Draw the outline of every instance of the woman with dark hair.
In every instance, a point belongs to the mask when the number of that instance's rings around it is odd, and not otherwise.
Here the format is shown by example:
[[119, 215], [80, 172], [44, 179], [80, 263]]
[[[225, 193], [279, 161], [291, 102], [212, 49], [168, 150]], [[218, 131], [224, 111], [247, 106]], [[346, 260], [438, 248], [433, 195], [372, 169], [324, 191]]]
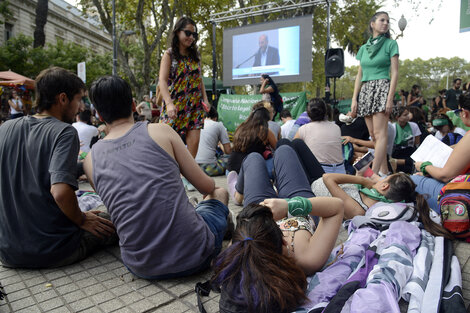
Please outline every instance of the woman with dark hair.
[[431, 123], [434, 129], [436, 129], [435, 137], [449, 145], [453, 145], [457, 143], [466, 133], [464, 129], [455, 126], [452, 121], [447, 114], [437, 114], [432, 117]]
[[356, 57], [360, 62], [358, 73], [356, 77], [354, 91], [349, 115], [353, 117], [360, 116], [364, 116], [371, 137], [375, 145], [375, 160], [372, 169], [375, 173], [379, 173], [380, 168], [386, 164], [387, 146], [388, 120], [394, 105], [393, 100], [398, 78], [398, 46], [395, 40], [390, 39], [389, 20], [389, 15], [385, 12], [378, 12], [373, 15], [370, 21], [368, 29], [372, 36], [369, 39], [365, 45], [361, 46]]
[[283, 108], [283, 101], [281, 96], [280, 96], [278, 88], [271, 77], [267, 74], [262, 74], [260, 79], [261, 83], [260, 92], [263, 96], [263, 100], [271, 102], [274, 109], [274, 115], [272, 119], [274, 122], [274, 120], [279, 112], [279, 115]]
[[294, 138], [298, 138], [303, 140], [320, 163], [323, 169], [327, 173], [346, 173], [345, 170], [342, 146], [341, 129], [333, 122], [327, 121], [327, 107], [324, 101], [319, 98], [314, 98], [309, 101], [307, 112], [311, 120], [311, 122], [300, 127]]
[[408, 93], [407, 104], [409, 106], [416, 106], [421, 107], [420, 99], [421, 101], [422, 99], [422, 94], [421, 96], [420, 86], [415, 84], [416, 85], [413, 85], [411, 90], [409, 94]]
[[325, 174], [322, 179], [315, 181], [312, 185], [312, 190], [316, 196], [320, 196], [324, 197], [331, 196], [342, 199], [344, 203], [344, 215], [345, 219], [350, 219], [357, 215], [364, 215], [368, 208], [379, 202], [392, 203], [396, 202], [413, 203], [418, 216], [418, 220], [423, 223], [425, 229], [435, 236], [442, 236], [446, 238], [452, 239], [452, 237], [441, 225], [434, 223], [430, 216], [430, 209], [424, 196], [415, 191], [416, 186], [410, 176], [404, 173], [396, 173], [382, 179], [378, 177], [374, 180], [360, 176], [337, 174]]
[[204, 102], [209, 110], [209, 104], [202, 79], [200, 60], [200, 56], [196, 44], [198, 37], [197, 28], [195, 22], [190, 18], [183, 16], [177, 21], [171, 34], [171, 48], [166, 51], [163, 56], [160, 67], [159, 83], [161, 94], [163, 98], [163, 111], [160, 117], [161, 121], [171, 126], [181, 137], [185, 138], [188, 149], [194, 158], [197, 153], [200, 135], [200, 131], [203, 127], [204, 119]]
[[237, 183], [237, 189], [243, 190], [245, 207], [237, 218], [237, 226], [232, 238], [232, 245], [223, 252], [215, 263], [215, 275], [213, 282], [222, 292], [220, 312], [291, 312], [305, 300], [306, 275], [312, 275], [323, 267], [336, 242], [343, 216], [343, 203], [340, 199], [314, 197], [296, 154], [289, 146], [283, 145], [277, 149], [274, 158], [274, 166], [276, 173], [276, 192], [271, 183], [263, 163], [263, 158], [257, 153], [249, 154], [244, 162]]
[[13, 90], [10, 95], [9, 98], [8, 103], [10, 107], [10, 118], [13, 119], [24, 116], [24, 111], [23, 104], [21, 100], [18, 95], [16, 90]]
[[[274, 150], [277, 144], [277, 140], [274, 135], [269, 129], [268, 124], [270, 117], [269, 111], [263, 107], [263, 101], [261, 101], [259, 106], [253, 110], [245, 121], [238, 126], [233, 137], [233, 147], [227, 165], [227, 170], [232, 171], [239, 172], [241, 167], [242, 162], [245, 157], [252, 152], [257, 152], [263, 155], [267, 150], [267, 146]], [[268, 159], [267, 154], [264, 158]]]

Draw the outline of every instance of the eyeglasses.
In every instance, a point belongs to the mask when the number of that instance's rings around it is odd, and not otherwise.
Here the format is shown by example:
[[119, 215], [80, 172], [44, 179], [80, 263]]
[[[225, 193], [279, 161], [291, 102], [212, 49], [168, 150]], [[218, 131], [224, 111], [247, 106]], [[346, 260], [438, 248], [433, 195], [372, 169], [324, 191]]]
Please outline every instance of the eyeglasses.
[[188, 30], [183, 30], [187, 38], [188, 37], [193, 36], [194, 40], [198, 40], [198, 33], [196, 32], [192, 32]]

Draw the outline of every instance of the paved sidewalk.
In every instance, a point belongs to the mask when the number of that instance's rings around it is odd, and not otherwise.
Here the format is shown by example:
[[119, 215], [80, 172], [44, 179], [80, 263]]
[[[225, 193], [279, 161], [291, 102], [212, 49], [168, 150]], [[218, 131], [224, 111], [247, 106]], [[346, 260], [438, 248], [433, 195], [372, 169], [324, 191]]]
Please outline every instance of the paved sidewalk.
[[[197, 303], [194, 287], [197, 282], [209, 279], [211, 275], [210, 271], [189, 277], [162, 281], [149, 281], [137, 278], [128, 272], [120, 260], [119, 248], [114, 247], [95, 254], [80, 263], [73, 265], [51, 270], [18, 270], [8, 269], [0, 266], [0, 280], [7, 295], [6, 299], [0, 302], [0, 312], [131, 312], [198, 312]], [[466, 306], [470, 303], [470, 245], [462, 242], [455, 242], [454, 247], [462, 268], [463, 289]], [[218, 294], [211, 293], [210, 297], [204, 297], [204, 306], [208, 312], [218, 312]], [[230, 200], [229, 207], [235, 217], [242, 208], [235, 206]], [[216, 177], [217, 186], [226, 187], [226, 177]], [[338, 239], [337, 244], [343, 242], [347, 237], [346, 231], [342, 230]], [[196, 192], [189, 192], [189, 196], [196, 195], [201, 201], [201, 196]], [[81, 189], [90, 189], [86, 184], [81, 184]], [[406, 305], [402, 307], [402, 312], [406, 312]], [[227, 240], [224, 245], [228, 244]]]

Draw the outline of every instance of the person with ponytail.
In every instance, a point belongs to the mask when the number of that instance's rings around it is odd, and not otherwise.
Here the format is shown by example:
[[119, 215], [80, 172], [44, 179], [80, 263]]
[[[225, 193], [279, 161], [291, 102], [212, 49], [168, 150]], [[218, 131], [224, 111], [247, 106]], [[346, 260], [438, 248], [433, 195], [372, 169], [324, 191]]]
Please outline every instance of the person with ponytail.
[[356, 57], [360, 62], [358, 73], [356, 77], [351, 106], [351, 110], [348, 114], [353, 117], [360, 116], [364, 117], [371, 137], [375, 145], [375, 159], [372, 169], [378, 175], [380, 170], [386, 170], [388, 120], [394, 106], [393, 100], [398, 79], [398, 72], [399, 54], [397, 42], [390, 38], [389, 15], [385, 12], [378, 12], [373, 15], [370, 21], [368, 29], [371, 36], [367, 42], [359, 50]]
[[236, 188], [244, 194], [244, 208], [237, 218], [237, 225], [232, 238], [232, 244], [215, 260], [213, 284], [222, 291], [220, 305], [220, 312], [291, 312], [305, 301], [306, 277], [313, 274], [322, 268], [327, 260], [335, 244], [343, 218], [343, 203], [340, 199], [315, 197], [295, 151], [287, 145], [279, 146], [274, 155], [274, 163], [276, 192], [271, 183], [261, 155], [257, 153], [250, 153], [243, 162]]
[[442, 226], [432, 221], [430, 217], [430, 209], [424, 197], [415, 191], [416, 186], [410, 176], [404, 173], [400, 172], [381, 179], [373, 180], [366, 177], [341, 174], [324, 174], [322, 178], [316, 181], [312, 184], [312, 191], [318, 196], [332, 196], [342, 199], [344, 203], [344, 215], [345, 219], [350, 219], [357, 215], [364, 215], [367, 209], [378, 202], [394, 203], [395, 202], [414, 203], [414, 207], [418, 215], [418, 220], [423, 223], [425, 229], [433, 235], [446, 237], [451, 239], [452, 237]]

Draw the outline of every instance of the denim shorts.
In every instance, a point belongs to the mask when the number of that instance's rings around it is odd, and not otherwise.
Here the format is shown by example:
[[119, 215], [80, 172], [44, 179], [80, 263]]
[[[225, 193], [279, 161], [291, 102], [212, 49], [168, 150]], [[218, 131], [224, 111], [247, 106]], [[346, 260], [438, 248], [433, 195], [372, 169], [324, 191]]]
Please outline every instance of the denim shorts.
[[229, 212], [228, 207], [218, 200], [212, 199], [208, 200], [202, 201], [195, 208], [196, 212], [202, 217], [212, 233], [213, 233], [215, 238], [214, 243], [214, 248], [213, 253], [200, 264], [194, 268], [182, 271], [183, 272], [165, 274], [147, 277], [133, 273], [126, 265], [126, 268], [133, 274], [142, 278], [152, 280], [159, 280], [182, 277], [188, 276], [202, 271], [210, 267], [212, 260], [220, 253], [224, 236], [227, 229], [227, 219]]

